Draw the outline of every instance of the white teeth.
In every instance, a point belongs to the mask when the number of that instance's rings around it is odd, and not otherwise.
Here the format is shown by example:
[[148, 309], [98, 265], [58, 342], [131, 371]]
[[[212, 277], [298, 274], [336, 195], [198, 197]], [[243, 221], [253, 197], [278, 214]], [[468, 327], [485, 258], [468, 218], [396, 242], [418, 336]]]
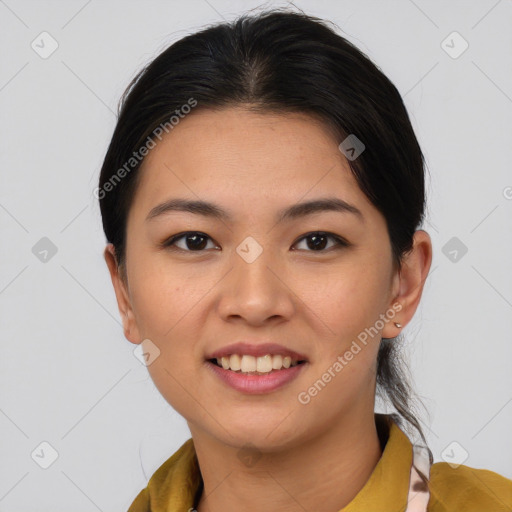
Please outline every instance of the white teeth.
[[225, 356], [216, 359], [218, 365], [227, 370], [229, 369], [236, 372], [250, 373], [252, 372], [265, 373], [269, 373], [274, 370], [278, 370], [290, 368], [290, 366], [296, 366], [299, 362], [292, 360], [291, 356], [273, 355], [267, 354], [263, 356], [256, 357], [249, 355], [233, 354], [229, 356]]
[[241, 361], [241, 371], [244, 372], [252, 372], [256, 371], [257, 366], [255, 357], [248, 355], [243, 355]]
[[273, 361], [272, 368], [275, 369], [280, 369], [282, 366], [283, 359], [281, 355], [275, 355], [277, 356], [273, 356]]
[[263, 356], [257, 357], [257, 366], [256, 371], [257, 371], [261, 373], [266, 373], [270, 372], [273, 368], [272, 360], [272, 356], [270, 355], [267, 355]]
[[236, 371], [237, 371], [241, 369], [241, 358], [238, 354], [234, 354], [230, 356], [229, 365], [231, 370]]

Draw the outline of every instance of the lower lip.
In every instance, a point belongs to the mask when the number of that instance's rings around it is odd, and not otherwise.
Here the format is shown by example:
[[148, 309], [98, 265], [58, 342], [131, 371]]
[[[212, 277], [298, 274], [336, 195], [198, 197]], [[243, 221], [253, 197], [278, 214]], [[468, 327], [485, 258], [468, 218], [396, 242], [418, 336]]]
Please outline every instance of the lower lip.
[[266, 375], [249, 375], [224, 369], [209, 361], [205, 361], [209, 368], [227, 384], [238, 391], [249, 394], [259, 394], [271, 392], [282, 387], [297, 377], [307, 362], [291, 367], [272, 372]]

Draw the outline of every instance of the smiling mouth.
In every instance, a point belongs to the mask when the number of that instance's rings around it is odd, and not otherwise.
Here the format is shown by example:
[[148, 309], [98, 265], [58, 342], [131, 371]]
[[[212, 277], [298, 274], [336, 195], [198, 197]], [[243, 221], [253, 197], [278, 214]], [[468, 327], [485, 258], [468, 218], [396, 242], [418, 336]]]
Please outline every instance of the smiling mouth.
[[264, 356], [257, 357], [249, 355], [232, 354], [232, 355], [219, 358], [208, 359], [209, 362], [225, 370], [231, 371], [235, 373], [251, 375], [267, 375], [281, 371], [306, 363], [306, 360], [294, 360], [289, 356], [274, 355], [268, 354]]

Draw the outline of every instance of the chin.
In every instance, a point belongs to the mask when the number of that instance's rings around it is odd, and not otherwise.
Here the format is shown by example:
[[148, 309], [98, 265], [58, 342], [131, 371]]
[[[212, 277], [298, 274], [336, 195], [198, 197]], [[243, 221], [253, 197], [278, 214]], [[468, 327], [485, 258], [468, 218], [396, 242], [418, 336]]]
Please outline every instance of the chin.
[[241, 449], [245, 447], [254, 447], [263, 453], [273, 453], [292, 448], [300, 444], [301, 433], [294, 431], [295, 436], [291, 436], [290, 428], [285, 425], [286, 421], [283, 421], [283, 415], [270, 417], [266, 420], [238, 421], [233, 421], [226, 424], [230, 427], [225, 429], [230, 433], [223, 431], [218, 433], [220, 436], [219, 440], [231, 446]]

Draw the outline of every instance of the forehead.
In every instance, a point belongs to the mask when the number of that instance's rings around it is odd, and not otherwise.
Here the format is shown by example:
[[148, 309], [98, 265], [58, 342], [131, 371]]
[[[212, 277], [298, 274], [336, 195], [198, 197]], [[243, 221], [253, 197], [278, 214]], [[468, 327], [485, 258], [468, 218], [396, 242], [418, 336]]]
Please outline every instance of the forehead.
[[147, 155], [140, 169], [141, 177], [135, 199], [138, 206], [148, 209], [156, 202], [166, 199], [170, 196], [186, 196], [205, 199], [214, 199], [218, 202], [239, 202], [254, 208], [275, 200], [282, 205], [324, 194], [337, 195], [345, 200], [358, 201], [362, 208], [371, 206], [359, 188], [344, 156], [338, 148], [339, 142], [333, 132], [322, 122], [306, 114], [296, 113], [275, 114], [271, 113], [255, 113], [243, 108], [227, 108], [222, 110], [197, 110], [182, 119]]

